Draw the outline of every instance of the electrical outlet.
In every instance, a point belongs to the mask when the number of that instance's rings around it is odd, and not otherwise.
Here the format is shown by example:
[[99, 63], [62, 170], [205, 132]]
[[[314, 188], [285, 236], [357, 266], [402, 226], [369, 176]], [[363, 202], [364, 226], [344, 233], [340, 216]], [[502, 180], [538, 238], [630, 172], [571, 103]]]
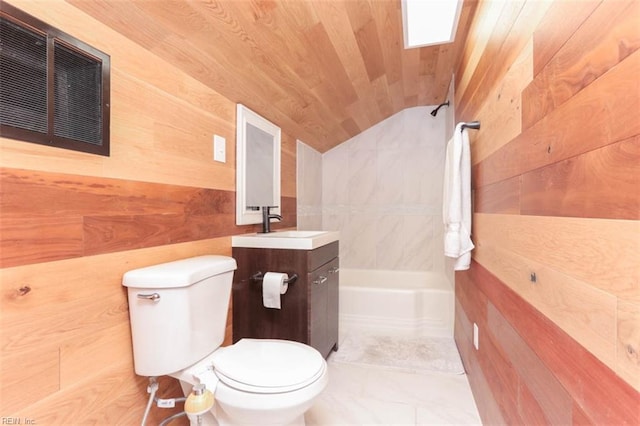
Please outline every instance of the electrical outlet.
[[476, 350], [480, 349], [479, 348], [479, 329], [476, 323], [473, 323], [473, 343]]

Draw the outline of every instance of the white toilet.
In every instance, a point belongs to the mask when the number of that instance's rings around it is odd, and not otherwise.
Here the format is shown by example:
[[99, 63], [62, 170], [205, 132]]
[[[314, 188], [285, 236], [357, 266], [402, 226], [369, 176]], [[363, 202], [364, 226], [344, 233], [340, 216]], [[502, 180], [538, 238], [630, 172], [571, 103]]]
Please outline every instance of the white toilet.
[[255, 339], [242, 339], [232, 346], [220, 347], [224, 339], [227, 314], [233, 275], [236, 265], [235, 259], [226, 256], [208, 255], [171, 262], [129, 271], [123, 276], [123, 285], [127, 287], [132, 334], [135, 372], [143, 376], [169, 375], [179, 379], [186, 396], [194, 385], [202, 383], [215, 394], [215, 407], [204, 417], [204, 424], [237, 425], [304, 425], [304, 414], [326, 386], [328, 380], [326, 362], [317, 350], [301, 343], [283, 340]]

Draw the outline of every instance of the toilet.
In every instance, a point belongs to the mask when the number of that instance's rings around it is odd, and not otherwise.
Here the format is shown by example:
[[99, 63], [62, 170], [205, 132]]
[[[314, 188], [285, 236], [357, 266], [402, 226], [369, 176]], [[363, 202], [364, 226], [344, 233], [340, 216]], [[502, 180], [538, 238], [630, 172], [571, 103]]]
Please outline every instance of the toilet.
[[310, 346], [293, 341], [269, 339], [242, 339], [233, 345], [221, 348], [225, 333], [227, 313], [234, 271], [237, 267], [235, 259], [227, 256], [207, 255], [147, 267], [126, 272], [123, 278], [123, 285], [128, 288], [128, 294], [135, 374], [152, 377], [166, 375], [178, 378], [186, 397], [195, 385], [204, 384], [215, 396], [215, 406], [200, 419], [202, 425], [304, 425], [304, 414], [327, 385], [327, 363], [319, 352]]

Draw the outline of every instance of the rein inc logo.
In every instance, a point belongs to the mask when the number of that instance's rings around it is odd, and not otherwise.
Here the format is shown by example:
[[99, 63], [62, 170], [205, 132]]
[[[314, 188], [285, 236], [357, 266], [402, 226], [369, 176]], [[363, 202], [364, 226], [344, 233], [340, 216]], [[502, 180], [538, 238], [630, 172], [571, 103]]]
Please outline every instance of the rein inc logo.
[[27, 418], [13, 417], [0, 417], [0, 425], [36, 425], [36, 423], [34, 419]]

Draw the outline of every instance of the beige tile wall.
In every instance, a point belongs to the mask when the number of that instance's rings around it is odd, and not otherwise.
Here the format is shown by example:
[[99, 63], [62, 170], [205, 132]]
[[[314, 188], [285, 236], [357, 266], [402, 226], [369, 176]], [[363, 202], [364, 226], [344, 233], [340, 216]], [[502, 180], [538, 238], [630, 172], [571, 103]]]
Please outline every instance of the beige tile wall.
[[322, 154], [298, 139], [297, 144], [297, 228], [301, 230], [322, 230]]
[[442, 182], [445, 145], [445, 133], [446, 113], [433, 118], [429, 113], [435, 106], [406, 109], [322, 155], [322, 223], [325, 230], [337, 230], [341, 232], [341, 267], [396, 270], [444, 271], [444, 258], [442, 254]]

